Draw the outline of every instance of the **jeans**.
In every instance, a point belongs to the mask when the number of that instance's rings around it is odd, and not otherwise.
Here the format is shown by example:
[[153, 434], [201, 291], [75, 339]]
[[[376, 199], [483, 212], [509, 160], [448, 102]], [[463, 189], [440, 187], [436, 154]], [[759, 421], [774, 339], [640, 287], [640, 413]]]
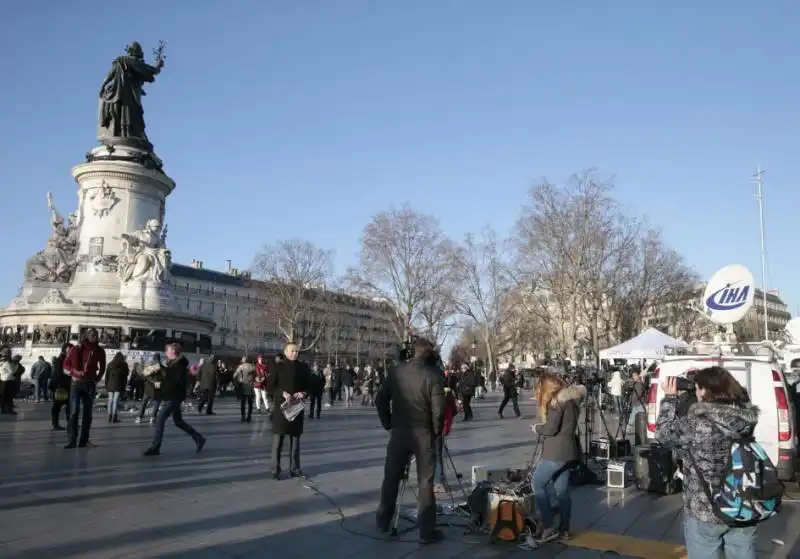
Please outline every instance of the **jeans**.
[[37, 396], [37, 402], [42, 400], [47, 401], [50, 399], [50, 391], [48, 387], [49, 383], [49, 377], [41, 377], [38, 379]]
[[121, 392], [108, 392], [108, 416], [109, 420], [114, 420], [118, 419], [118, 408], [121, 395]]
[[171, 401], [163, 402], [158, 411], [155, 423], [155, 433], [151, 448], [159, 451], [162, 444], [165, 425], [167, 420], [172, 417], [175, 426], [182, 430], [191, 436], [195, 443], [198, 444], [203, 441], [203, 437], [187, 423], [183, 418], [181, 407], [181, 401]]
[[724, 554], [725, 559], [755, 559], [756, 527], [731, 528], [725, 525], [701, 521], [685, 515], [684, 520], [684, 533], [688, 559], [714, 559]]
[[560, 513], [559, 531], [565, 532], [569, 530], [571, 515], [571, 501], [569, 489], [569, 477], [573, 463], [558, 462], [547, 460], [541, 460], [532, 476], [532, 486], [535, 496], [536, 507], [541, 516], [544, 529], [552, 529], [554, 521], [548, 488], [551, 483], [553, 488]]
[[333, 406], [335, 399], [336, 394], [335, 392], [335, 388], [331, 387], [332, 388], [328, 388], [329, 398], [329, 406]]
[[344, 396], [346, 403], [348, 407], [352, 406], [353, 401], [354, 387], [352, 386], [344, 386], [343, 388]]
[[[81, 381], [73, 381], [70, 391], [69, 407], [70, 409], [70, 417], [68, 425], [68, 438], [71, 445], [76, 443], [85, 446], [89, 440], [90, 429], [92, 421], [92, 408], [95, 392], [95, 385], [93, 382]], [[80, 436], [78, 434], [79, 415], [81, 415]]]
[[262, 402], [264, 407], [265, 411], [269, 411], [269, 405], [267, 397], [267, 391], [262, 388], [255, 388], [255, 405], [257, 410], [260, 411]]
[[153, 404], [153, 413], [152, 417], [155, 419], [158, 415], [161, 403], [160, 401], [148, 396], [143, 399], [140, 409], [139, 414], [139, 420], [141, 421], [144, 417], [148, 405], [152, 400]]

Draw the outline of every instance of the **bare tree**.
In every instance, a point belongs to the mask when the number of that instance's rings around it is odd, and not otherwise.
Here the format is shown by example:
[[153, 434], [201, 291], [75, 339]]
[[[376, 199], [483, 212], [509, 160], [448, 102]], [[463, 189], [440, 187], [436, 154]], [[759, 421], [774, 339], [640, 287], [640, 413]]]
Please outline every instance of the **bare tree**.
[[[626, 267], [624, 280], [618, 284], [618, 289], [624, 301], [617, 305], [625, 310], [619, 313], [618, 329], [619, 337], [625, 339], [632, 337], [642, 330], [647, 312], [652, 309], [664, 308], [677, 311], [690, 302], [687, 297], [698, 285], [699, 279], [694, 271], [689, 268], [680, 254], [666, 246], [659, 231], [652, 229], [644, 229]], [[675, 319], [682, 318], [681, 322], [685, 328], [687, 320], [692, 317], [696, 320], [698, 314], [683, 312], [669, 318]]]
[[[378, 214], [365, 226], [362, 236], [362, 246], [357, 265], [348, 271], [348, 280], [353, 289], [366, 296], [382, 299], [393, 306], [397, 318], [393, 326], [399, 341], [405, 338], [413, 331], [419, 329], [433, 333], [437, 332], [440, 324], [446, 320], [447, 311], [443, 311], [451, 297], [444, 287], [441, 266], [449, 262], [451, 245], [441, 229], [438, 220], [430, 215], [418, 213], [406, 206], [399, 209], [392, 209]], [[423, 314], [426, 309], [429, 321], [425, 320]]]
[[566, 353], [574, 341], [585, 337], [590, 340], [596, 356], [600, 348], [635, 334], [641, 328], [647, 310], [672, 300], [691, 286], [693, 275], [678, 254], [665, 246], [659, 234], [646, 226], [643, 220], [625, 214], [621, 205], [613, 197], [613, 180], [601, 177], [594, 169], [573, 176], [562, 188], [545, 181], [531, 189], [529, 202], [523, 209], [518, 225], [518, 281], [532, 285], [544, 295], [550, 312], [561, 323], [560, 344]]
[[246, 358], [253, 352], [258, 350], [260, 341], [264, 338], [264, 331], [268, 326], [268, 316], [261, 307], [245, 307], [245, 316], [237, 322], [237, 336]]
[[321, 336], [330, 311], [331, 295], [326, 289], [332, 280], [333, 260], [331, 252], [317, 247], [310, 242], [298, 239], [288, 239], [266, 247], [256, 256], [252, 270], [256, 278], [262, 281], [266, 299], [269, 303], [269, 311], [275, 319], [278, 328], [287, 342], [299, 344], [301, 352], [313, 348]]
[[471, 321], [485, 349], [490, 371], [496, 370], [500, 352], [508, 347], [503, 342], [504, 332], [510, 308], [506, 303], [512, 288], [508, 262], [502, 242], [498, 240], [495, 232], [487, 228], [478, 237], [468, 233], [459, 251], [457, 261], [458, 282], [461, 287], [457, 301], [459, 312]]

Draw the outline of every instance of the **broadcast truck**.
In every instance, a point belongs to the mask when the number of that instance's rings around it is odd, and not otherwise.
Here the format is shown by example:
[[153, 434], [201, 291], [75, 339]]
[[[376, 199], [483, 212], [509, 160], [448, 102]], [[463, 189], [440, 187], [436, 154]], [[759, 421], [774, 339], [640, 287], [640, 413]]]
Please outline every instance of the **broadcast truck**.
[[654, 443], [660, 405], [664, 396], [662, 385], [664, 379], [675, 376], [685, 376], [690, 371], [715, 366], [726, 368], [746, 390], [752, 404], [759, 408], [760, 412], [754, 435], [756, 439], [763, 447], [776, 467], [782, 480], [794, 480], [798, 443], [795, 420], [794, 389], [790, 386], [778, 360], [781, 355], [775, 342], [742, 343], [737, 340], [733, 325], [743, 319], [753, 305], [755, 292], [755, 280], [748, 269], [740, 265], [729, 265], [718, 271], [707, 284], [702, 301], [702, 315], [717, 326], [720, 331], [711, 342], [694, 341], [683, 355], [667, 355], [651, 376], [647, 407], [647, 438]]

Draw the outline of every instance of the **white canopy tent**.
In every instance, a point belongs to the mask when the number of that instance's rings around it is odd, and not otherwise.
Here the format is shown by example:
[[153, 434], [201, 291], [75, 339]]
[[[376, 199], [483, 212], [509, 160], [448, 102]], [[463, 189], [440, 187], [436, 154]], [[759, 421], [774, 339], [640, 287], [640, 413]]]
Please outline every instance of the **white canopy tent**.
[[690, 348], [689, 344], [663, 333], [656, 329], [651, 327], [641, 333], [635, 337], [618, 345], [600, 351], [600, 359], [660, 359], [664, 357], [665, 353], [665, 347], [672, 348]]

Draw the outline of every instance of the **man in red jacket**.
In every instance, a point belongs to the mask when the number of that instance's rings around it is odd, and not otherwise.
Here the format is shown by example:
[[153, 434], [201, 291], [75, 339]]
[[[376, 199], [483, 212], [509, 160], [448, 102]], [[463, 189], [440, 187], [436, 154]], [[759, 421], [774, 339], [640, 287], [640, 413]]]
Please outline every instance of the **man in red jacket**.
[[[68, 426], [68, 444], [63, 448], [72, 449], [79, 447], [84, 448], [88, 446], [90, 429], [92, 421], [92, 406], [96, 390], [97, 382], [101, 380], [105, 372], [106, 362], [105, 350], [98, 343], [98, 332], [93, 328], [89, 328], [82, 342], [70, 350], [64, 363], [64, 370], [72, 377], [72, 383], [70, 391], [70, 418]], [[79, 412], [82, 416], [79, 437], [78, 436]]]

